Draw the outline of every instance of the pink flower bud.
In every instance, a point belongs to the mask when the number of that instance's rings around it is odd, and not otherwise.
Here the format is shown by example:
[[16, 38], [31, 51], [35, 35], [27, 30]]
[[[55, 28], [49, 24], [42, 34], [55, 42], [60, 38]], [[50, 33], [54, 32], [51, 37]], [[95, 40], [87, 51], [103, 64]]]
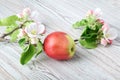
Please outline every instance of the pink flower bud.
[[101, 44], [105, 46], [107, 45], [107, 41], [103, 38], [101, 40]]
[[87, 16], [92, 15], [93, 15], [94, 11], [92, 10], [90, 10], [87, 12]]
[[23, 15], [27, 15], [30, 16], [31, 15], [31, 11], [30, 8], [25, 8], [22, 13]]
[[18, 18], [23, 18], [23, 14], [22, 13], [18, 13], [20, 14], [17, 14]]
[[108, 44], [112, 44], [113, 41], [109, 39], [107, 41]]
[[100, 19], [97, 19], [98, 22], [104, 25], [104, 20]]

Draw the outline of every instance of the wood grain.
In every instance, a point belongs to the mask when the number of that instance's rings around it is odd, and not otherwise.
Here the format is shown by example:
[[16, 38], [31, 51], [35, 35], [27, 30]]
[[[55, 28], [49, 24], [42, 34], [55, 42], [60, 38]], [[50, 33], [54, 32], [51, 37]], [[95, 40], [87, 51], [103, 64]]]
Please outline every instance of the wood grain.
[[[0, 45], [0, 80], [120, 80], [120, 32], [119, 34], [120, 26], [120, 13], [120, 0], [90, 0], [92, 1], [84, 0], [0, 0], [0, 18], [1, 18], [14, 14], [19, 13], [22, 9], [26, 7], [30, 7], [33, 10], [38, 10], [40, 15], [39, 20], [46, 25], [47, 31], [46, 35], [54, 31], [63, 31], [67, 33], [73, 37], [73, 39], [77, 39], [80, 35], [82, 30], [81, 29], [77, 30], [73, 29], [71, 25], [76, 21], [77, 21], [84, 17], [86, 12], [90, 9], [94, 9], [98, 7], [102, 9], [103, 13], [103, 17], [107, 23], [109, 23], [111, 27], [115, 27], [118, 31], [118, 37], [113, 43], [113, 45], [106, 47], [99, 45], [98, 48], [94, 49], [86, 49], [84, 48], [80, 45], [76, 45], [76, 53], [74, 57], [70, 60], [66, 61], [57, 61], [50, 58], [46, 56], [44, 52], [35, 59], [34, 59], [26, 65], [22, 66], [19, 62], [20, 54], [22, 50], [21, 49], [18, 45], [19, 44], [13, 43], [1, 42]], [[4, 29], [0, 28], [1, 33], [2, 33]], [[43, 39], [44, 41], [44, 36]]]

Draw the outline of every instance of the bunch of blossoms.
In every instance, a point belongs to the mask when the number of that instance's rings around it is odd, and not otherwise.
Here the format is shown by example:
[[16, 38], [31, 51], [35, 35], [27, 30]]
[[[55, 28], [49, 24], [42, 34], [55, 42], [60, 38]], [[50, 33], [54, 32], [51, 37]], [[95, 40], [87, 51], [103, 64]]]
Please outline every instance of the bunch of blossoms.
[[[34, 55], [38, 56], [42, 51], [43, 50], [42, 45], [43, 47], [41, 40], [40, 42], [40, 38], [45, 32], [45, 26], [38, 21], [38, 13], [37, 11], [33, 11], [33, 12], [28, 8], [26, 8], [22, 11], [23, 12], [16, 15], [21, 19], [21, 21], [25, 22], [25, 27], [21, 27], [23, 28], [19, 29], [19, 32], [18, 37], [20, 46], [23, 48], [23, 52], [21, 56], [20, 62], [22, 63], [20, 64], [26, 64], [30, 59], [31, 61], [31, 59]], [[27, 47], [25, 47], [25, 43], [28, 43]], [[21, 25], [21, 22], [20, 23]]]
[[86, 48], [93, 48], [97, 47], [98, 44], [101, 44], [105, 46], [108, 44], [112, 44], [113, 40], [117, 37], [117, 33], [116, 29], [112, 28], [110, 28], [108, 24], [102, 19], [101, 18], [102, 12], [100, 8], [97, 8], [97, 9], [93, 11], [94, 10], [89, 10], [87, 13], [86, 17], [80, 21], [78, 21], [74, 24], [73, 25], [74, 28], [78, 28], [82, 26], [83, 28], [84, 26], [84, 29], [82, 35], [81, 35], [79, 40], [80, 44]]
[[23, 52], [22, 52], [20, 60], [21, 64], [25, 65], [23, 64], [25, 64], [32, 59], [33, 56], [38, 56], [43, 50], [43, 45], [40, 38], [41, 38], [41, 37], [45, 32], [45, 26], [41, 23], [39, 22], [38, 17], [39, 16], [37, 11], [31, 11], [31, 9], [29, 8], [25, 8], [21, 13], [7, 17], [7, 18], [0, 19], [0, 26], [5, 26], [6, 28], [6, 33], [1, 35], [0, 37], [0, 41], [5, 40], [6, 36], [10, 36], [10, 40], [13, 41], [17, 41], [17, 39], [20, 46], [23, 50]]
[[[37, 11], [35, 11], [31, 12], [30, 8], [26, 8], [20, 13], [16, 15], [21, 19], [22, 22], [26, 22], [25, 21], [29, 23], [25, 24], [28, 26], [23, 27], [20, 29], [19, 30], [18, 39], [25, 38], [23, 37], [27, 38], [28, 41], [32, 44], [37, 44], [39, 41], [41, 35], [45, 33], [45, 26], [38, 21], [38, 16], [39, 16]], [[21, 22], [20, 23], [21, 25]]]

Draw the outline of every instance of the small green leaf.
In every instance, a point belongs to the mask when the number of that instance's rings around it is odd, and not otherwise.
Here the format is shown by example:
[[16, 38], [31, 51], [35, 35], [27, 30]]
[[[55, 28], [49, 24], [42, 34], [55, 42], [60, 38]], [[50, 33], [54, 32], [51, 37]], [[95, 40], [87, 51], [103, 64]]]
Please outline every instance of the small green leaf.
[[37, 50], [35, 58], [36, 57], [43, 51], [42, 44], [42, 43], [43, 42], [39, 41], [36, 47]]
[[10, 36], [11, 38], [9, 39], [13, 42], [16, 41], [18, 37], [16, 36], [19, 34], [19, 30], [17, 30], [13, 32]]
[[90, 15], [92, 16], [89, 16], [85, 19], [87, 20], [89, 25], [93, 24], [93, 22], [94, 24], [97, 18], [93, 15], [94, 16]]
[[31, 59], [34, 55], [36, 51], [36, 49], [34, 45], [33, 44], [29, 44], [26, 48], [24, 52], [23, 50], [22, 56], [21, 54], [20, 62], [22, 65], [26, 64], [30, 59], [31, 61]]
[[16, 25], [16, 21], [20, 20], [19, 19], [16, 15], [11, 15], [13, 16], [10, 16], [6, 18], [0, 20], [0, 26], [7, 26]]
[[82, 19], [81, 21], [77, 21], [74, 25], [73, 23], [73, 28], [79, 28], [79, 27], [87, 25], [87, 23], [86, 19]]
[[83, 39], [80, 39], [79, 41], [82, 46], [89, 49], [92, 49], [97, 47], [97, 45], [95, 41], [87, 41]]
[[18, 41], [18, 42], [21, 48], [24, 49], [25, 48], [25, 44], [26, 40], [27, 39], [23, 38]]
[[24, 24], [24, 27], [28, 26], [35, 21], [30, 20], [28, 21]]

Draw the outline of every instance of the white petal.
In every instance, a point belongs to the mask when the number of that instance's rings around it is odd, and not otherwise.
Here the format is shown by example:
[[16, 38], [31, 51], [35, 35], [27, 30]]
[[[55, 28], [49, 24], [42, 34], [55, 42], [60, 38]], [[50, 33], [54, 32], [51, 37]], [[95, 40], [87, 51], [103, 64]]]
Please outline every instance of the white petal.
[[37, 25], [36, 23], [31, 23], [29, 26], [30, 29], [34, 29]]
[[45, 31], [45, 26], [42, 24], [40, 24], [38, 28], [38, 34], [43, 34]]
[[97, 16], [100, 17], [102, 14], [102, 12], [100, 8], [96, 8], [95, 12], [93, 13]]
[[28, 33], [28, 36], [31, 38], [36, 38], [37, 36], [38, 35], [34, 35], [30, 33]]
[[25, 27], [25, 32], [28, 33], [29, 31], [28, 32], [28, 27]]
[[110, 28], [107, 33], [109, 35], [108, 38], [108, 39], [113, 40], [118, 36], [117, 30], [113, 28]]
[[105, 24], [102, 26], [103, 33], [106, 33], [109, 29], [109, 25], [107, 23], [103, 23]]
[[36, 23], [32, 23], [27, 27], [25, 29], [26, 34], [27, 33], [31, 33], [32, 30], [35, 29], [36, 25], [37, 27]]
[[103, 38], [102, 40], [101, 38], [101, 44], [105, 46], [107, 45], [107, 41]]
[[38, 17], [39, 15], [38, 11], [34, 11], [30, 14], [32, 15], [30, 16], [34, 21], [38, 21]]

